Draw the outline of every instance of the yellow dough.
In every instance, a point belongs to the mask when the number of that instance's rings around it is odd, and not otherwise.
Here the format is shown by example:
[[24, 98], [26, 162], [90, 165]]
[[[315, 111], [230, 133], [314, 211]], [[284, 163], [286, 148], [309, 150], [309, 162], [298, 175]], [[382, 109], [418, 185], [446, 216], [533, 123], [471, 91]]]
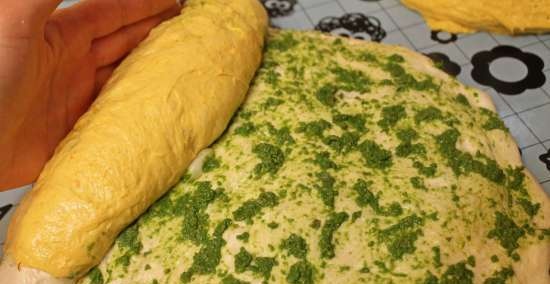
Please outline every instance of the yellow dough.
[[453, 33], [468, 33], [482, 30], [496, 33], [505, 34], [542, 33], [550, 31], [550, 0], [529, 0], [525, 1], [503, 0], [488, 0], [484, 1], [474, 0], [402, 0], [402, 3], [419, 12], [423, 15], [430, 27], [434, 30], [442, 30]]
[[5, 250], [6, 256], [20, 266], [38, 269], [59, 278], [72, 278], [80, 276], [102, 260], [118, 234], [176, 182], [199, 151], [211, 144], [225, 129], [231, 117], [243, 100], [260, 61], [267, 21], [265, 12], [258, 0], [188, 0], [181, 15], [159, 26], [120, 66], [97, 100], [58, 148], [53, 158], [49, 161], [32, 191], [25, 197], [10, 224]]

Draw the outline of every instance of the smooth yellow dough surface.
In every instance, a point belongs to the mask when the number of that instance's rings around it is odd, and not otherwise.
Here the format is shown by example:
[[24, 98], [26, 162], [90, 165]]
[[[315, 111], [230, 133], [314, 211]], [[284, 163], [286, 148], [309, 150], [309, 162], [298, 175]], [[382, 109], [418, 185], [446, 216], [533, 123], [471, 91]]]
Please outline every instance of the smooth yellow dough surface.
[[402, 3], [419, 12], [423, 15], [432, 30], [442, 30], [453, 33], [469, 33], [477, 31], [486, 31], [503, 34], [544, 33], [550, 31], [550, 0], [529, 0], [525, 1], [503, 0], [487, 0], [483, 1], [475, 0], [402, 0]]
[[265, 12], [258, 0], [187, 0], [181, 15], [161, 25], [122, 63], [89, 111], [79, 120], [74, 129], [60, 145], [40, 176], [32, 191], [26, 196], [12, 219], [5, 248], [5, 254], [19, 265], [39, 269], [57, 277], [78, 277], [100, 262], [121, 230], [134, 220], [172, 185], [177, 182], [196, 154], [215, 140], [226, 127], [232, 115], [244, 99], [249, 85], [260, 62], [267, 22]]

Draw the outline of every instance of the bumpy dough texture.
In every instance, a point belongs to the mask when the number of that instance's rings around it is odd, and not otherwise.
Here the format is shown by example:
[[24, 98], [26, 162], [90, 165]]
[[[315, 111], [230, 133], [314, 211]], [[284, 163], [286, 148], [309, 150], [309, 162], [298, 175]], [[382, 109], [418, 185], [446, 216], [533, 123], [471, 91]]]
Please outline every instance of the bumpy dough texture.
[[495, 112], [490, 97], [477, 90], [466, 87], [436, 68], [428, 58], [399, 47], [333, 38], [319, 34], [284, 31], [271, 34], [268, 40], [264, 61], [246, 100], [225, 134], [214, 144], [202, 167], [204, 173], [195, 180], [187, 176], [121, 235], [104, 261], [82, 281], [87, 284], [112, 283], [283, 283], [300, 284], [325, 283], [549, 283], [550, 239], [550, 200], [522, 164], [516, 144]]
[[57, 277], [74, 277], [82, 274], [101, 261], [122, 229], [135, 219], [181, 177], [186, 167], [199, 151], [213, 142], [226, 127], [231, 116], [244, 99], [251, 80], [260, 62], [267, 20], [265, 12], [257, 0], [189, 0], [182, 11], [182, 15], [162, 24], [122, 63], [89, 111], [79, 120], [74, 129], [57, 149], [55, 155], [48, 163], [31, 192], [26, 196], [17, 210], [10, 226], [5, 248], [6, 255], [21, 265], [39, 269]]
[[453, 33], [469, 33], [481, 30], [504, 34], [542, 33], [550, 31], [550, 0], [531, 0], [527, 1], [505, 0], [487, 0], [483, 1], [475, 0], [432, 0], [428, 1], [420, 0], [402, 0], [402, 3], [420, 12], [424, 17], [430, 27], [434, 30], [442, 30]]

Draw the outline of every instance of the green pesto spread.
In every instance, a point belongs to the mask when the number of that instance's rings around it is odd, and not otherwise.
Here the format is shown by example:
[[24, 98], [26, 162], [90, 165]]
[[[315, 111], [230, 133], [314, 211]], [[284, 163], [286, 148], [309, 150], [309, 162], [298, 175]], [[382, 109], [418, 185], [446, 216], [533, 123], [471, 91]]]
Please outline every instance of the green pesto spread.
[[526, 186], [532, 182], [521, 166], [509, 164], [494, 153], [495, 142], [491, 136], [510, 137], [508, 132], [496, 113], [481, 107], [481, 96], [473, 89], [462, 87], [424, 59], [397, 48], [373, 44], [351, 44], [345, 39], [324, 37], [317, 33], [279, 31], [270, 33], [262, 62], [245, 101], [222, 136], [211, 146], [212, 152], [203, 162], [200, 176], [185, 175], [135, 222], [120, 234], [108, 256], [81, 281], [86, 284], [125, 283], [165, 284], [186, 283], [240, 284], [245, 283], [424, 283], [428, 284], [511, 283], [516, 280], [515, 263], [524, 261], [519, 252], [527, 245], [550, 240], [550, 228], [538, 227], [536, 221], [545, 209]]

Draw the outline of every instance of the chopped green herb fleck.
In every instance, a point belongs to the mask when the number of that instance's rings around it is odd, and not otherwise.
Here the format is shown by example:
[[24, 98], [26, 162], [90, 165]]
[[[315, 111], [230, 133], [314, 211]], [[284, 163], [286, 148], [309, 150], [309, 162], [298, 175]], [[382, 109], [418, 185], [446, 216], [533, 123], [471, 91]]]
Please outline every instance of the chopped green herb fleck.
[[385, 169], [393, 165], [392, 156], [391, 152], [382, 148], [381, 146], [370, 140], [366, 140], [359, 145], [359, 149], [362, 155], [365, 160], [368, 167], [378, 169]]
[[124, 253], [118, 258], [117, 258], [115, 262], [120, 265], [126, 269], [130, 263], [130, 258], [135, 255], [140, 253], [142, 248], [142, 244], [139, 238], [139, 228], [137, 222], [123, 231], [118, 238], [117, 242], [119, 247]]
[[433, 77], [427, 77], [426, 79], [419, 81], [412, 75], [406, 72], [405, 68], [398, 62], [390, 61], [384, 65], [383, 69], [391, 75], [397, 88], [397, 92], [403, 92], [411, 89], [419, 91], [425, 91], [432, 90], [436, 91], [440, 88], [433, 82]]
[[405, 62], [405, 60], [402, 55], [397, 54], [393, 54], [387, 58], [388, 60], [388, 61], [392, 62], [401, 63]]
[[268, 173], [272, 175], [276, 173], [282, 166], [285, 161], [285, 157], [283, 151], [278, 147], [274, 145], [266, 143], [261, 143], [253, 147], [252, 151], [256, 154], [261, 161], [261, 163], [257, 164], [254, 169], [254, 173], [259, 177], [264, 175]]
[[262, 276], [263, 276], [266, 281], [270, 278], [271, 273], [274, 266], [278, 264], [275, 258], [269, 257], [256, 257], [251, 265], [249, 269], [253, 272]]
[[399, 140], [400, 140], [403, 142], [410, 142], [418, 138], [418, 134], [417, 131], [411, 128], [407, 128], [403, 129], [399, 129], [396, 133], [397, 136]]
[[245, 111], [241, 109], [239, 109], [238, 116], [239, 117], [245, 120], [246, 120], [250, 119], [253, 114], [253, 113], [249, 111]]
[[248, 232], [244, 232], [241, 234], [237, 235], [237, 239], [242, 241], [246, 243], [247, 242], [248, 242], [250, 235]]
[[438, 246], [434, 246], [436, 247], [432, 247], [432, 251], [434, 254], [433, 258], [434, 266], [437, 267], [437, 268], [442, 266], [441, 259], [441, 254], [440, 247]]
[[281, 248], [288, 251], [288, 254], [293, 256], [297, 258], [305, 259], [306, 256], [308, 251], [308, 246], [305, 240], [305, 239], [300, 236], [293, 233], [287, 239], [283, 240], [281, 244]]
[[439, 284], [439, 279], [434, 275], [430, 272], [428, 272], [428, 274], [425, 279], [423, 283], [424, 284]]
[[482, 125], [483, 129], [488, 130], [494, 130], [498, 129], [503, 131], [508, 132], [508, 129], [504, 123], [499, 117], [498, 114], [492, 111], [487, 109], [481, 108], [481, 113], [485, 115], [487, 117], [487, 121]]
[[333, 149], [339, 153], [347, 153], [356, 147], [359, 140], [360, 136], [357, 132], [344, 132], [341, 136], [331, 135], [328, 136], [323, 139], [323, 143]]
[[192, 266], [180, 275], [180, 281], [183, 283], [189, 283], [192, 279], [193, 275], [198, 274], [202, 275], [215, 273], [216, 268], [221, 259], [221, 249], [226, 243], [222, 236], [223, 234], [231, 224], [231, 220], [225, 219], [217, 225], [212, 236], [200, 249], [194, 256]]
[[506, 169], [507, 180], [506, 184], [508, 188], [512, 189], [513, 191], [517, 191], [524, 195], [528, 195], [524, 187], [525, 174], [523, 172], [524, 167], [517, 167], [515, 168], [510, 168]]
[[362, 71], [350, 69], [345, 69], [337, 66], [330, 71], [335, 75], [338, 88], [348, 92], [355, 91], [360, 93], [364, 93], [369, 91], [369, 85], [371, 84], [371, 80]]
[[314, 163], [318, 165], [321, 169], [325, 170], [330, 169], [337, 169], [337, 165], [330, 159], [330, 153], [326, 151], [318, 153], [316, 153]]
[[397, 146], [396, 151], [396, 155], [400, 157], [407, 157], [411, 155], [419, 156], [423, 156], [426, 155], [426, 149], [424, 145], [419, 143], [403, 142]]
[[280, 129], [275, 128], [271, 123], [268, 123], [267, 126], [270, 134], [274, 136], [275, 140], [275, 143], [278, 145], [290, 144], [294, 144], [295, 142], [294, 138], [292, 137], [290, 133], [290, 129], [287, 127], [283, 127]]
[[379, 197], [374, 194], [369, 188], [372, 184], [372, 182], [367, 182], [361, 179], [360, 179], [354, 184], [353, 188], [357, 195], [355, 200], [358, 206], [361, 207], [370, 206], [374, 210], [376, 214], [384, 216], [398, 216], [402, 214], [403, 210], [400, 204], [396, 202], [392, 203], [386, 208], [381, 207], [379, 204]]
[[321, 250], [321, 257], [330, 259], [335, 256], [334, 248], [334, 244], [332, 242], [334, 233], [343, 223], [349, 219], [349, 215], [343, 211], [338, 213], [330, 213], [329, 217], [323, 226], [321, 233], [321, 236], [319, 242], [319, 246]]
[[401, 105], [396, 105], [394, 106], [390, 106], [382, 108], [381, 114], [381, 118], [378, 122], [378, 124], [384, 131], [388, 131], [388, 130], [396, 125], [399, 121], [400, 120], [406, 118], [407, 114], [405, 108]]
[[466, 261], [469, 266], [474, 267], [475, 267], [476, 263], [475, 258], [473, 255], [470, 255], [467, 259], [467, 261]]
[[323, 136], [323, 132], [328, 129], [329, 129], [333, 126], [327, 121], [322, 119], [321, 120], [309, 122], [310, 123], [302, 123], [298, 129], [296, 130], [300, 133], [305, 133], [306, 136], [310, 138], [313, 137], [317, 137], [322, 138]]
[[265, 74], [266, 78], [265, 82], [270, 85], [275, 87], [276, 86], [278, 85], [279, 81], [279, 77], [280, 75], [276, 72], [274, 68], [267, 68], [265, 72], [262, 73]]
[[133, 253], [134, 254], [136, 254], [140, 252], [142, 248], [142, 244], [139, 240], [139, 228], [137, 224], [137, 223], [133, 225], [132, 225], [122, 232], [118, 238], [118, 246], [122, 249], [124, 249]]
[[241, 273], [245, 272], [251, 263], [253, 259], [253, 257], [247, 250], [242, 247], [241, 246], [239, 253], [236, 254], [234, 258], [234, 264], [235, 270], [237, 273]]
[[523, 198], [519, 198], [517, 201], [528, 215], [531, 217], [534, 217], [538, 212], [540, 208], [540, 203], [535, 203], [537, 204], [532, 203], [530, 200]]
[[369, 188], [372, 184], [372, 182], [367, 182], [361, 179], [360, 179], [354, 184], [353, 188], [356, 192], [358, 196], [355, 200], [358, 206], [363, 207], [367, 206], [368, 205], [372, 207], [376, 211], [379, 207], [378, 201], [378, 197], [373, 194], [369, 189]]
[[250, 284], [250, 282], [240, 280], [231, 275], [227, 275], [222, 279], [221, 284]]
[[400, 260], [406, 254], [414, 253], [416, 250], [415, 243], [418, 237], [422, 235], [422, 230], [419, 228], [424, 225], [424, 220], [416, 215], [414, 214], [402, 219], [397, 223], [385, 229], [380, 232], [380, 237], [383, 242], [385, 242], [388, 250], [393, 259]]
[[440, 109], [437, 108], [432, 106], [423, 109], [417, 112], [415, 116], [415, 122], [418, 124], [422, 122], [430, 122], [435, 120], [439, 120], [443, 118], [443, 115]]
[[185, 194], [175, 202], [175, 210], [179, 215], [183, 216], [182, 228], [181, 230], [183, 239], [192, 241], [195, 244], [200, 244], [205, 242], [208, 238], [208, 228], [209, 218], [205, 211], [210, 203], [211, 203], [220, 195], [218, 191], [213, 190], [210, 182], [197, 182], [195, 191]]
[[416, 161], [413, 164], [413, 166], [417, 169], [420, 174], [425, 176], [428, 177], [434, 177], [437, 171], [437, 164], [433, 163], [429, 166], [426, 166], [420, 162]]
[[267, 49], [273, 49], [281, 51], [287, 51], [292, 48], [293, 48], [299, 44], [299, 41], [295, 39], [294, 38], [292, 33], [283, 33], [282, 36], [275, 38], [267, 42]]
[[271, 222], [266, 225], [271, 229], [275, 229], [279, 227], [279, 224], [275, 222]]
[[95, 267], [89, 272], [88, 277], [89, 281], [90, 279], [90, 284], [104, 284], [104, 279], [101, 271], [96, 267]]
[[350, 266], [340, 266], [339, 268], [339, 272], [343, 272], [348, 271], [351, 269]]
[[517, 226], [515, 222], [506, 215], [500, 212], [496, 212], [495, 217], [495, 226], [488, 234], [489, 238], [498, 240], [501, 246], [506, 249], [509, 255], [510, 255], [519, 247], [518, 240], [525, 235], [525, 230]]
[[236, 128], [234, 133], [237, 135], [248, 137], [249, 136], [254, 132], [256, 131], [256, 128], [254, 124], [250, 122], [246, 122]]
[[411, 183], [414, 188], [419, 189], [425, 190], [427, 189], [424, 183], [424, 180], [421, 178], [417, 176], [415, 177], [411, 177], [410, 180]]
[[315, 229], [319, 229], [321, 226], [321, 221], [317, 219], [315, 219], [315, 221], [314, 219], [310, 225], [311, 228]]
[[205, 172], [210, 172], [219, 167], [220, 167], [220, 161], [213, 155], [209, 155], [205, 160], [202, 167], [202, 171]]
[[280, 105], [284, 103], [284, 100], [278, 99], [273, 97], [269, 97], [265, 102], [263, 105], [263, 108], [266, 109], [273, 109]]
[[306, 260], [302, 260], [292, 265], [286, 279], [288, 283], [293, 284], [313, 284], [315, 277], [315, 269], [312, 264]]
[[332, 107], [336, 105], [336, 96], [337, 89], [332, 85], [326, 85], [322, 87], [315, 94], [317, 99], [324, 105], [330, 107]]
[[465, 262], [460, 262], [449, 266], [441, 277], [440, 284], [469, 284], [473, 283], [473, 279], [474, 275], [472, 271], [467, 268]]
[[470, 106], [470, 104], [467, 98], [463, 94], [459, 94], [455, 99], [455, 101], [456, 101], [461, 104], [465, 106]]
[[257, 199], [249, 200], [244, 202], [238, 209], [233, 212], [233, 218], [237, 221], [251, 220], [253, 217], [261, 212], [262, 208], [269, 207], [273, 207], [278, 205], [279, 199], [275, 193], [271, 192], [262, 192]]
[[363, 61], [372, 62], [377, 62], [378, 60], [377, 56], [373, 54], [367, 52], [363, 52], [359, 55], [358, 59]]
[[325, 205], [331, 208], [334, 208], [335, 199], [338, 193], [334, 188], [335, 180], [328, 172], [325, 171], [318, 173], [317, 172], [316, 176], [320, 183], [320, 184], [316, 185], [319, 194], [321, 199]]
[[366, 121], [364, 117], [363, 116], [359, 114], [355, 115], [337, 114], [333, 116], [333, 122], [340, 127], [345, 130], [347, 130], [351, 127], [360, 132], [365, 132], [366, 130], [365, 125]]
[[471, 154], [460, 151], [456, 148], [456, 144], [460, 135], [457, 129], [452, 128], [452, 129], [447, 130], [440, 135], [436, 137], [440, 154], [446, 159], [448, 164], [456, 175], [466, 174], [470, 172], [474, 172], [479, 174], [489, 180], [499, 184], [504, 184], [506, 177], [503, 170], [498, 165], [495, 160], [493, 160], [483, 155], [478, 152], [475, 159]]
[[514, 272], [512, 268], [510, 267], [506, 267], [501, 270], [497, 271], [496, 270], [492, 276], [492, 277], [486, 279], [483, 283], [486, 284], [505, 284], [507, 279], [512, 278], [510, 277], [514, 276]]

